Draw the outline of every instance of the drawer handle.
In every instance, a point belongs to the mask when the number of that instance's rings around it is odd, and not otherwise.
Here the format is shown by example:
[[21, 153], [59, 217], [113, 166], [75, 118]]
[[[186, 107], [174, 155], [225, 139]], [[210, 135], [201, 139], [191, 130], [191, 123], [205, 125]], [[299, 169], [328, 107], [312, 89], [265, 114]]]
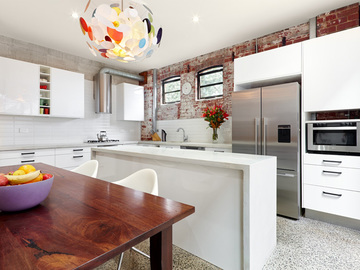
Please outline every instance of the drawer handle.
[[293, 174], [283, 173], [279, 173], [276, 175], [286, 177], [295, 177], [295, 175]]
[[323, 174], [339, 175], [343, 174], [342, 173], [342, 172], [329, 171], [323, 170]]
[[35, 162], [35, 160], [25, 160], [21, 161], [21, 163], [26, 163]]
[[21, 155], [33, 155], [36, 153], [34, 152], [23, 152], [25, 153], [21, 153]]
[[83, 149], [73, 149], [74, 153], [76, 151], [83, 151]]
[[214, 152], [219, 152], [224, 153], [226, 151], [222, 150], [214, 150]]
[[343, 161], [339, 161], [327, 160], [323, 160], [323, 163], [332, 163], [333, 165], [333, 163], [337, 164], [341, 164], [342, 162]]
[[323, 191], [322, 194], [326, 196], [335, 197], [339, 198], [343, 195], [341, 194], [339, 194], [327, 192]]
[[80, 156], [73, 156], [73, 158], [83, 158], [83, 155], [78, 155]]

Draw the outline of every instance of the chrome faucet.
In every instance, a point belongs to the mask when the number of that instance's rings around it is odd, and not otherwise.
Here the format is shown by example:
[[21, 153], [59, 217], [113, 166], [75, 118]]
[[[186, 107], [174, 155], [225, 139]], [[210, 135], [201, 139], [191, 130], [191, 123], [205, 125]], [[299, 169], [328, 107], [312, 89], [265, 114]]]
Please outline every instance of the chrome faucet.
[[188, 140], [188, 136], [185, 135], [185, 130], [184, 129], [180, 127], [180, 128], [177, 129], [177, 131], [178, 133], [181, 129], [183, 132], [183, 142], [187, 142]]

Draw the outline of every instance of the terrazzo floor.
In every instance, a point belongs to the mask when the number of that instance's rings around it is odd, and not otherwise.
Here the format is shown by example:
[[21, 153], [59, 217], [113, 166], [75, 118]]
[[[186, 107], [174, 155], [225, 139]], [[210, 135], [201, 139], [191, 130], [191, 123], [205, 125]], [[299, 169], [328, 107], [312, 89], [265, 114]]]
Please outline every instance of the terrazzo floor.
[[[280, 217], [277, 217], [277, 245], [274, 251], [263, 268], [263, 270], [360, 270], [360, 231], [355, 230], [310, 219], [302, 218], [296, 221]], [[173, 245], [173, 270], [215, 270], [219, 268]], [[121, 270], [146, 270], [150, 269], [149, 260], [141, 255], [133, 251], [126, 251]], [[117, 270], [118, 257], [115, 258], [96, 268], [96, 270]], [[145, 241], [136, 247], [148, 253], [148, 248], [149, 242]]]

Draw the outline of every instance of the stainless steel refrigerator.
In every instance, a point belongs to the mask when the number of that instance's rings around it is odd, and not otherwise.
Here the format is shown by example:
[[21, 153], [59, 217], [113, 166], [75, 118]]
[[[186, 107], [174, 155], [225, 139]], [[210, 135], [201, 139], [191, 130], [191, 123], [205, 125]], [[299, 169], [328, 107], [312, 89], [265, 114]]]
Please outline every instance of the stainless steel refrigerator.
[[277, 214], [291, 218], [298, 219], [301, 214], [300, 183], [300, 106], [300, 88], [298, 83], [289, 83], [285, 84], [234, 92], [232, 96], [232, 151], [235, 153], [242, 153], [277, 156]]

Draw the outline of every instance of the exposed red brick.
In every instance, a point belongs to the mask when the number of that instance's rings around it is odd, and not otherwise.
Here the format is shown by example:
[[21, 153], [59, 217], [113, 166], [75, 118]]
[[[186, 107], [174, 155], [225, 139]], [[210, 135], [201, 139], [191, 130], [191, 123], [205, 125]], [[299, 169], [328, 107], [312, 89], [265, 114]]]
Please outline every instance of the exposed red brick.
[[333, 20], [337, 18], [336, 14], [331, 14], [329, 15], [328, 15], [325, 17], [325, 21], [328, 21]]
[[[161, 105], [161, 87], [159, 87], [157, 97], [158, 108], [157, 119], [163, 120], [201, 118], [203, 112], [207, 106], [212, 106], [216, 104], [223, 105], [223, 107], [231, 116], [231, 94], [234, 88], [234, 84], [233, 80], [234, 76], [233, 53], [236, 58], [242, 57], [256, 53], [256, 38], [239, 44], [177, 63], [158, 69], [158, 74], [157, 85], [161, 85], [162, 80], [171, 76], [180, 75], [182, 84], [186, 82], [190, 83], [192, 87], [192, 92], [188, 95], [181, 95], [181, 102], [175, 104]], [[359, 3], [355, 4], [331, 11], [317, 16], [317, 36], [322, 36], [346, 29], [354, 27], [359, 25]], [[196, 75], [199, 70], [209, 67], [214, 65], [223, 65], [224, 97], [219, 99], [198, 101], [196, 97], [197, 82]], [[257, 38], [258, 52], [275, 48], [282, 46], [282, 38], [286, 36], [286, 43], [287, 45], [303, 41], [309, 39], [309, 22], [286, 29]], [[152, 116], [152, 77], [153, 71], [150, 70], [144, 74], [148, 81], [144, 84], [145, 94], [145, 120], [141, 126], [141, 140], [151, 140]]]
[[352, 22], [346, 22], [348, 23], [341, 24], [337, 26], [337, 31], [340, 31], [356, 27], [358, 26], [358, 22], [354, 21], [350, 21]]
[[355, 27], [359, 25], [359, 3], [354, 3], [354, 4], [331, 11], [317, 16], [317, 36], [322, 36]]

